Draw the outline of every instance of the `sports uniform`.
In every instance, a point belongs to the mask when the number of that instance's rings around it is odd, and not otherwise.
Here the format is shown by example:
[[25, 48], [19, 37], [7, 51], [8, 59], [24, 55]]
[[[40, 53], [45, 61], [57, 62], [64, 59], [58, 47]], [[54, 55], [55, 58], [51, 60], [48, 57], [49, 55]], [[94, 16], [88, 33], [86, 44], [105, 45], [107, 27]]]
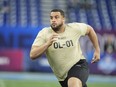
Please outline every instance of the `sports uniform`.
[[[68, 23], [70, 24], [66, 24], [65, 29], [66, 30], [62, 33], [58, 33], [58, 38], [55, 39], [58, 39], [54, 42], [52, 44], [46, 51], [46, 55], [48, 59], [48, 61], [53, 71], [60, 83], [63, 87], [68, 87], [66, 86], [68, 78], [72, 77], [76, 77], [80, 79], [82, 81], [82, 85], [84, 86], [88, 77], [89, 73], [87, 63], [85, 58], [82, 53], [79, 42], [79, 39], [80, 37], [85, 35], [87, 30], [87, 25], [83, 23]], [[40, 46], [45, 43], [52, 34], [55, 33], [52, 29], [51, 27], [45, 27], [47, 28], [43, 28], [38, 34], [33, 44], [33, 45], [38, 46]]]

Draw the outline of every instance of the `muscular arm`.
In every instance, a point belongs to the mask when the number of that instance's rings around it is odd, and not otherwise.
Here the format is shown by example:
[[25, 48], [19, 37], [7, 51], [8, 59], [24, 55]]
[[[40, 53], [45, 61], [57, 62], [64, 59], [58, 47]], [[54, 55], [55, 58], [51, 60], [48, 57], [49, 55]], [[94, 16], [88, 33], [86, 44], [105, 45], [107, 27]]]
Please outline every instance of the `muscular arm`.
[[35, 59], [36, 59], [42, 55], [48, 48], [53, 42], [54, 41], [55, 41], [54, 37], [55, 39], [58, 35], [57, 34], [53, 34], [47, 41], [47, 42], [40, 46], [32, 46], [30, 53], [30, 58], [34, 60]]
[[40, 46], [32, 46], [30, 53], [30, 57], [31, 59], [35, 59], [39, 57], [47, 50], [48, 46], [46, 43]]
[[92, 61], [92, 63], [96, 62], [100, 60], [100, 50], [97, 36], [95, 32], [91, 26], [88, 26], [87, 31], [87, 33], [86, 33], [90, 39], [95, 49], [94, 55]]

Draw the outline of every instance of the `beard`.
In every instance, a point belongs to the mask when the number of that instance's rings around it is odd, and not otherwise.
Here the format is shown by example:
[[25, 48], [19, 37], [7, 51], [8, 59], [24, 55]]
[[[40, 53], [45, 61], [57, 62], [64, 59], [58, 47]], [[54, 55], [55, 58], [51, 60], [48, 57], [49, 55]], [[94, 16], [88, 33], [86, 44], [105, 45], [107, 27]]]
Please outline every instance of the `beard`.
[[57, 25], [51, 24], [51, 28], [56, 32], [59, 31], [63, 24], [62, 22], [61, 24]]

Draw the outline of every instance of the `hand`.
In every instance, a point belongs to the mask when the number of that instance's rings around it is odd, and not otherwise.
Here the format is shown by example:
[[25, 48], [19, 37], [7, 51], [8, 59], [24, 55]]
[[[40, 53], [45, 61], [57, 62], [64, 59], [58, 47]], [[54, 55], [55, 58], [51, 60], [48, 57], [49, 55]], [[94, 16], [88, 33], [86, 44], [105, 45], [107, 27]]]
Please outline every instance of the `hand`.
[[100, 59], [100, 52], [96, 51], [95, 50], [93, 58], [91, 62], [91, 63], [95, 63], [99, 61]]
[[48, 46], [52, 45], [53, 42], [57, 40], [58, 36], [58, 35], [59, 34], [55, 33], [51, 35], [48, 39], [46, 43]]

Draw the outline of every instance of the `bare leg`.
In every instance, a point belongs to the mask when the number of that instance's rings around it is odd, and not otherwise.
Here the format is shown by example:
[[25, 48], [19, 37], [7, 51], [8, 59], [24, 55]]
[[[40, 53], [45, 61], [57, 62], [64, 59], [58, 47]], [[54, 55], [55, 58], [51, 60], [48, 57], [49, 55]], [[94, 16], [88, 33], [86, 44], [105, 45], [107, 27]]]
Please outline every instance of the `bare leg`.
[[73, 77], [72, 77], [68, 79], [68, 87], [82, 87], [82, 83], [80, 79]]

